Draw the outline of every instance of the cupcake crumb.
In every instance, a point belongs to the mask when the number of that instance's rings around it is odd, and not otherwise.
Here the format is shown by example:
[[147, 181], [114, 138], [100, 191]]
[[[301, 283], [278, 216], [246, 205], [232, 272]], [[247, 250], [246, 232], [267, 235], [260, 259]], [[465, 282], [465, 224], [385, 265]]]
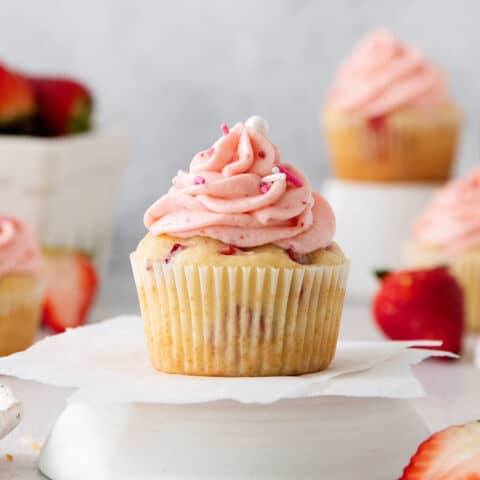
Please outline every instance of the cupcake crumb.
[[42, 449], [42, 445], [39, 443], [35, 441], [32, 441], [31, 446], [32, 450], [35, 451], [40, 451]]

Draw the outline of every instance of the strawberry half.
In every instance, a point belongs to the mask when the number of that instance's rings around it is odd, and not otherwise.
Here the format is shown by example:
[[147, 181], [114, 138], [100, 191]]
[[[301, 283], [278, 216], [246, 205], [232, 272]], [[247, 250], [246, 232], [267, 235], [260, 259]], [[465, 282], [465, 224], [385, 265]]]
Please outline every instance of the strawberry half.
[[43, 316], [43, 324], [56, 332], [63, 332], [67, 328], [77, 327], [85, 324], [97, 290], [98, 280], [95, 268], [89, 258], [81, 253], [66, 251], [50, 251], [45, 254], [45, 266], [47, 282], [47, 293], [44, 305]]
[[464, 329], [464, 305], [463, 292], [458, 282], [450, 273], [447, 268], [436, 268], [411, 271], [403, 271], [388, 273], [382, 272], [381, 286], [374, 300], [373, 309], [376, 322], [385, 335], [394, 340], [440, 340], [444, 343], [436, 349], [460, 353], [462, 345], [462, 337]]
[[404, 470], [400, 480], [480, 480], [480, 422], [476, 421], [463, 426], [454, 426], [434, 434], [427, 440], [421, 444], [408, 465]]
[[93, 105], [93, 98], [87, 87], [74, 80], [66, 78], [44, 77], [30, 78], [30, 83], [33, 89], [38, 107], [36, 119], [36, 129], [38, 134], [46, 136], [58, 136], [85, 132], [91, 130], [91, 120]]
[[0, 133], [28, 133], [29, 120], [33, 115], [36, 109], [33, 91], [27, 79], [1, 65], [0, 66]]

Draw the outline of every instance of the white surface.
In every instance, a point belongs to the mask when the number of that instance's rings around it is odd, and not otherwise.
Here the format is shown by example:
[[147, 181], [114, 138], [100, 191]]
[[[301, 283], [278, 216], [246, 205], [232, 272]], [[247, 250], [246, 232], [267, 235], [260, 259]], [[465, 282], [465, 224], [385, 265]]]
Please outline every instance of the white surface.
[[114, 200], [127, 159], [127, 141], [124, 135], [110, 132], [102, 132], [50, 139], [15, 136], [3, 136], [0, 140], [0, 204], [3, 213], [16, 216], [32, 224], [36, 229], [43, 246], [74, 248], [91, 252], [99, 265], [104, 268], [107, 259], [112, 229]]
[[[166, 406], [147, 404], [86, 405], [73, 403], [64, 411], [54, 428], [40, 458], [40, 468], [49, 478], [61, 480], [93, 479], [98, 480], [194, 480], [202, 479], [271, 480], [315, 480], [319, 479], [350, 480], [355, 470], [355, 477], [381, 480], [397, 478], [406, 459], [427, 434], [426, 428], [406, 401], [386, 399], [356, 399], [325, 397], [316, 399], [280, 401], [272, 405], [243, 405], [233, 402], [219, 402], [211, 404]], [[371, 465], [380, 459], [384, 460], [372, 470]]]
[[317, 373], [294, 377], [223, 378], [219, 377], [200, 377], [164, 374], [153, 369], [147, 357], [142, 321], [140, 317], [124, 316], [76, 329], [44, 339], [25, 351], [0, 359], [0, 373], [20, 378], [58, 386], [79, 388], [70, 401], [113, 403], [136, 402], [179, 404], [202, 403], [223, 400], [233, 400], [244, 403], [270, 404], [283, 399], [339, 395], [357, 397], [413, 398], [423, 395], [423, 389], [411, 372], [411, 366], [438, 352], [409, 348], [413, 346], [427, 346], [439, 342], [339, 342], [334, 360], [328, 369]]
[[[416, 367], [415, 371], [425, 387], [427, 396], [410, 402], [415, 408], [431, 430], [437, 430], [446, 426], [471, 421], [479, 417], [480, 391], [480, 372], [474, 368], [470, 353], [467, 349], [466, 358], [459, 361], [427, 361]], [[31, 443], [21, 441], [26, 437], [42, 443], [55, 420], [64, 408], [66, 398], [72, 393], [71, 389], [53, 387], [2, 377], [0, 381], [12, 387], [17, 397], [24, 402], [24, 419], [17, 429], [0, 442], [0, 478], [8, 480], [35, 480], [42, 478], [35, 469], [35, 463], [39, 453], [31, 448]], [[382, 339], [371, 321], [368, 309], [362, 306], [351, 306], [346, 307], [341, 334], [342, 338], [358, 340], [376, 340]], [[14, 454], [15, 460], [11, 463], [6, 462], [3, 456], [7, 453]], [[79, 480], [93, 480], [87, 477]]]
[[331, 204], [336, 215], [337, 225], [336, 239], [351, 262], [348, 290], [348, 296], [368, 300], [377, 288], [377, 280], [374, 274], [374, 270], [398, 268], [404, 266], [404, 255], [405, 247], [413, 221], [438, 186], [424, 184], [390, 184], [328, 180], [324, 186], [324, 194]]

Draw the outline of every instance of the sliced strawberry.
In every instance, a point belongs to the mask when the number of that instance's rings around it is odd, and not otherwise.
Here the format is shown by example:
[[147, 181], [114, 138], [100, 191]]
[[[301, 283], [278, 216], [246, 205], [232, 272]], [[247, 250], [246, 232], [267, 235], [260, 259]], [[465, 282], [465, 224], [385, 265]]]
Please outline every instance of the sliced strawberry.
[[434, 434], [427, 440], [421, 444], [408, 465], [404, 470], [400, 480], [480, 480], [480, 422], [476, 421], [463, 426], [454, 426]]
[[52, 251], [45, 254], [47, 286], [47, 292], [43, 315], [43, 324], [57, 332], [63, 332], [66, 328], [77, 327], [85, 323], [97, 289], [98, 281], [95, 268], [89, 258], [82, 254], [76, 252], [62, 251]]
[[49, 136], [56, 136], [89, 131], [91, 127], [91, 118], [93, 103], [93, 98], [89, 90], [82, 84], [74, 80], [66, 78], [46, 77], [30, 78], [30, 80], [38, 107], [38, 112], [36, 120], [36, 126], [39, 134]]
[[33, 91], [27, 79], [1, 65], [0, 66], [0, 133], [26, 133], [27, 124], [27, 120], [32, 117], [35, 111], [35, 103]]

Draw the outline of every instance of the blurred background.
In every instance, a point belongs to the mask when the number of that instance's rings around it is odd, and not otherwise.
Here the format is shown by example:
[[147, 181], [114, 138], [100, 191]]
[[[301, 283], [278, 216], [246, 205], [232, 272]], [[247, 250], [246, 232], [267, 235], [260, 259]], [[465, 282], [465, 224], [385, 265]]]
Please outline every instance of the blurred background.
[[96, 99], [96, 123], [99, 128], [126, 130], [131, 140], [130, 163], [116, 202], [113, 253], [103, 298], [116, 299], [114, 308], [110, 303], [108, 314], [137, 311], [135, 293], [127, 256], [145, 232], [142, 222], [144, 209], [168, 189], [172, 177], [179, 168], [185, 168], [197, 151], [210, 145], [219, 135], [220, 123], [232, 124], [255, 113], [265, 116], [270, 122], [272, 139], [280, 148], [285, 161], [299, 164], [318, 189], [329, 173], [323, 142], [318, 126], [318, 115], [329, 83], [339, 62], [365, 32], [379, 26], [387, 27], [406, 41], [415, 44], [446, 70], [453, 92], [466, 116], [466, 127], [460, 153], [459, 170], [464, 171], [479, 159], [480, 105], [480, 66], [476, 60], [480, 36], [478, 25], [479, 3], [473, 0], [405, 0], [401, 2], [370, 0], [323, 2], [311, 0], [243, 0], [239, 2], [206, 0], [144, 1], [124, 0], [85, 0], [81, 2], [19, 0], [9, 3], [0, 16], [0, 57], [11, 66], [40, 73], [68, 72], [92, 86]]

